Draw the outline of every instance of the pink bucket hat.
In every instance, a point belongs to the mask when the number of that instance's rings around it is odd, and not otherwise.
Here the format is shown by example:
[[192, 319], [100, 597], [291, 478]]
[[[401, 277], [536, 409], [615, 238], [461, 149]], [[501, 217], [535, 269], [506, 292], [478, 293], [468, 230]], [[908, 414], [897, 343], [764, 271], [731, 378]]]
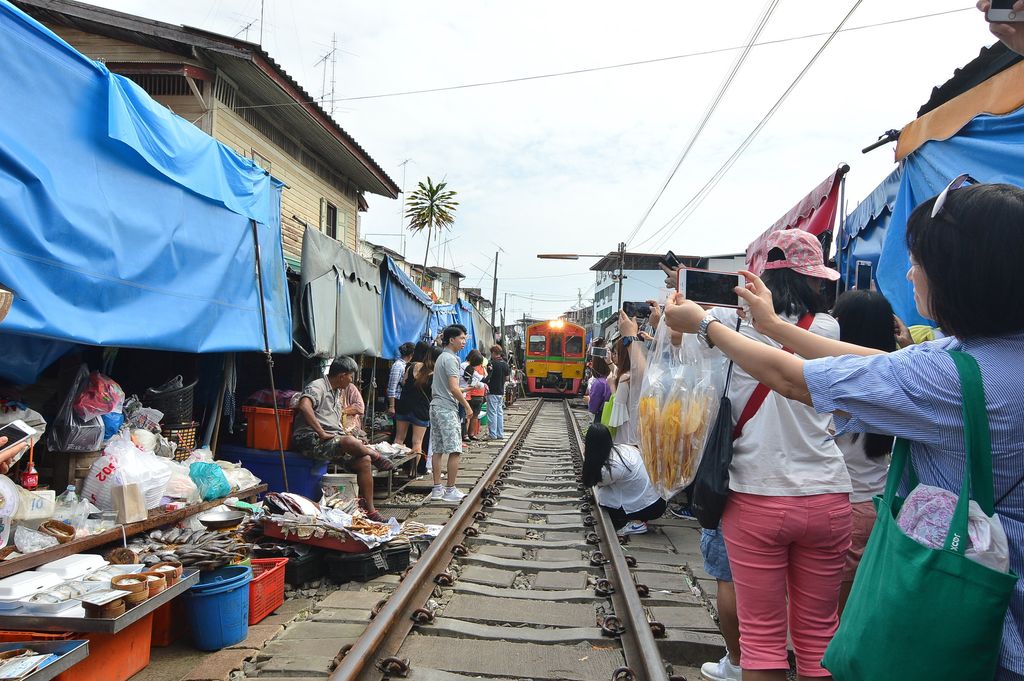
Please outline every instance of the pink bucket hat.
[[765, 264], [764, 270], [781, 269], [791, 269], [799, 273], [809, 276], [834, 281], [840, 278], [839, 272], [825, 266], [821, 245], [818, 239], [808, 232], [797, 229], [778, 230], [767, 236], [765, 244], [765, 253], [774, 248], [778, 248], [782, 250], [785, 256], [783, 260], [771, 261]]

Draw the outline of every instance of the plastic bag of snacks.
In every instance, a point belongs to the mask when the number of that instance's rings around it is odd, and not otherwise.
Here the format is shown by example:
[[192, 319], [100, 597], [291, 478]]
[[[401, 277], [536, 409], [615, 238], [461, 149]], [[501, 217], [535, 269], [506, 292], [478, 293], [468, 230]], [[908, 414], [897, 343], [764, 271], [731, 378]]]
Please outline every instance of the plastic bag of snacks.
[[711, 426], [714, 422], [726, 377], [727, 363], [720, 353], [708, 350], [693, 334], [680, 335], [672, 333], [667, 324], [660, 324], [656, 334], [654, 349], [649, 355], [639, 402], [639, 433], [641, 450], [647, 471], [655, 488], [667, 498], [689, 485], [694, 479]]

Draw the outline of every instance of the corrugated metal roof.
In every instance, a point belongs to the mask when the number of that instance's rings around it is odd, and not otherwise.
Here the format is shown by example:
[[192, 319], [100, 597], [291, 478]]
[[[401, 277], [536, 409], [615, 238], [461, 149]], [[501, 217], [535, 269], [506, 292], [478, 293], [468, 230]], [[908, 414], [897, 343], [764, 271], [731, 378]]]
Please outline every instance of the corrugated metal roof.
[[192, 27], [174, 25], [70, 0], [11, 0], [20, 8], [41, 22], [63, 25], [179, 55], [190, 61], [209, 61], [221, 69], [246, 96], [258, 99], [259, 113], [290, 132], [299, 134], [309, 149], [350, 179], [359, 189], [396, 199], [401, 190], [372, 157], [259, 45]]

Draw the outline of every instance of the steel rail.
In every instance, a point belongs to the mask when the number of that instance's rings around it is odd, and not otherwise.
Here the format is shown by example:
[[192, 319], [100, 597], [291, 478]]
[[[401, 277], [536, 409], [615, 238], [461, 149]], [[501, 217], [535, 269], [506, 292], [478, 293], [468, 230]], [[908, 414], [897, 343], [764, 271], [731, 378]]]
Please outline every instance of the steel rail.
[[[620, 637], [627, 668], [632, 672], [634, 681], [669, 681], [669, 677], [655, 639], [651, 623], [648, 619], [638, 591], [638, 586], [634, 581], [609, 515], [597, 502], [596, 486], [589, 489], [593, 495], [592, 511], [604, 555], [608, 562], [604, 566], [609, 579], [615, 587], [610, 596], [615, 614], [626, 628]], [[567, 417], [572, 424], [571, 433], [574, 437], [582, 455], [584, 441], [579, 426], [566, 401], [565, 406]]]
[[512, 453], [526, 436], [542, 407], [544, 400], [540, 399], [485, 472], [480, 481], [463, 500], [443, 529], [409, 571], [354, 644], [339, 653], [340, 661], [329, 677], [329, 681], [347, 681], [381, 679], [387, 674], [378, 667], [397, 654], [403, 642], [417, 622], [413, 617], [427, 601], [438, 584], [437, 579], [454, 557], [453, 550], [462, 545], [463, 531], [471, 525], [477, 512], [481, 511], [485, 488], [495, 481]]

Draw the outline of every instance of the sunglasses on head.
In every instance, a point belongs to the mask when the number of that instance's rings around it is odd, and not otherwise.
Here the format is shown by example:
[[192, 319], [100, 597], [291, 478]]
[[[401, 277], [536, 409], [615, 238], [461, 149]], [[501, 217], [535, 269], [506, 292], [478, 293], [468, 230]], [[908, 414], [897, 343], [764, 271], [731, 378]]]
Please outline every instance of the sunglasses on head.
[[931, 218], [933, 219], [940, 215], [948, 197], [949, 193], [962, 187], [968, 184], [980, 184], [977, 180], [968, 174], [964, 173], [959, 175], [951, 181], [941, 193], [937, 197], [931, 213]]

